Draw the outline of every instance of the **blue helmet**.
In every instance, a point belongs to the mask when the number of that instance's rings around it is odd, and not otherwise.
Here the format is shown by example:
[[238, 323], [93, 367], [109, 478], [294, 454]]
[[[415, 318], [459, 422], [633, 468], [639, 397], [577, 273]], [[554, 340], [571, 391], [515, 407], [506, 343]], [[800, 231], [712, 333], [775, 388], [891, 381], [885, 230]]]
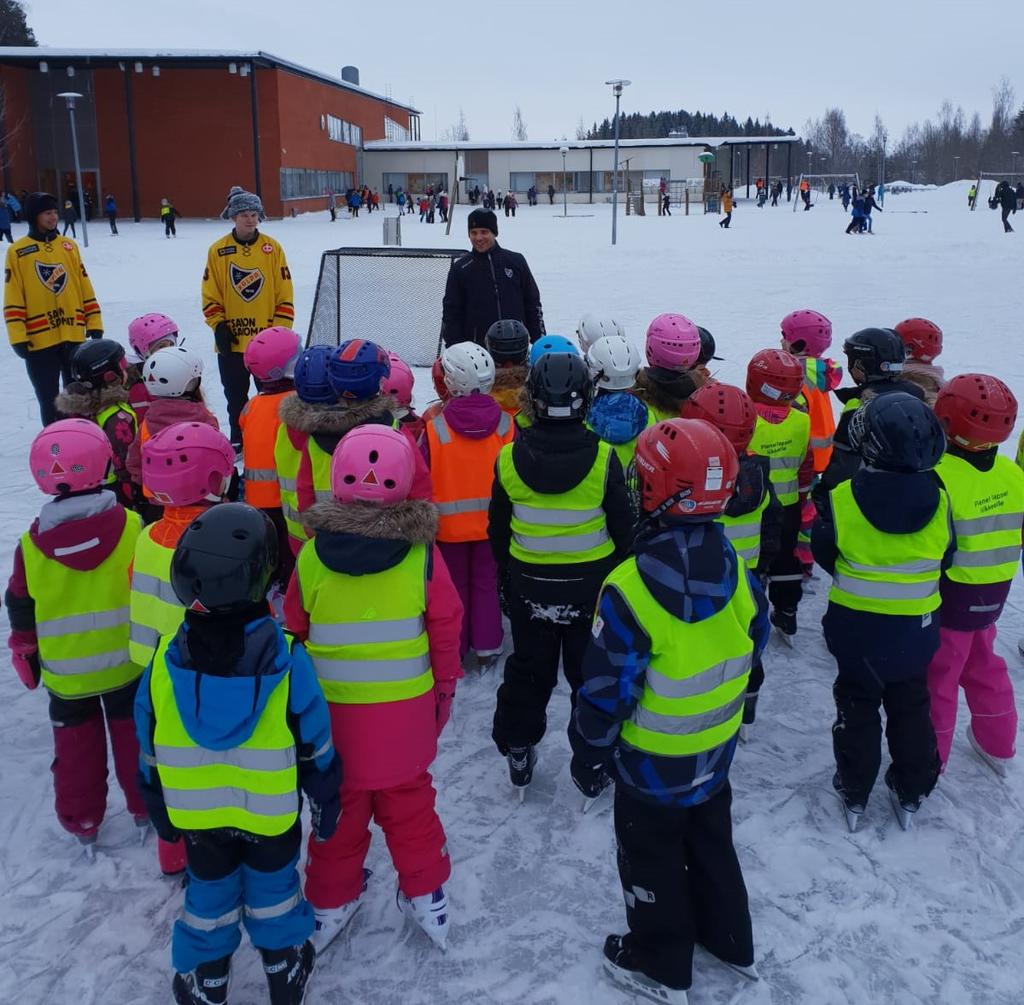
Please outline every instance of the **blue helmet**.
[[331, 385], [328, 375], [328, 362], [335, 350], [332, 346], [314, 345], [307, 348], [299, 357], [294, 368], [294, 381], [296, 392], [300, 400], [313, 404], [336, 404], [338, 395]]
[[328, 363], [328, 378], [337, 398], [348, 400], [365, 400], [379, 394], [381, 381], [390, 375], [390, 361], [386, 351], [374, 342], [361, 339], [343, 341], [333, 353]]
[[534, 366], [540, 357], [548, 353], [569, 353], [579, 356], [579, 347], [568, 339], [559, 335], [546, 335], [534, 343], [531, 349], [529, 357], [529, 365]]

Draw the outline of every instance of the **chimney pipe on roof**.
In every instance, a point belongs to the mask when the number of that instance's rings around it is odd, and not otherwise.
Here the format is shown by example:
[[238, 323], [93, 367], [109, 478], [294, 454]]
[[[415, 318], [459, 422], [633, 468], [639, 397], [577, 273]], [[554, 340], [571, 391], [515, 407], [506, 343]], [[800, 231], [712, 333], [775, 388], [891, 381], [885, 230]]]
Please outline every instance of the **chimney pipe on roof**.
[[360, 84], [360, 76], [358, 67], [352, 65], [348, 65], [341, 68], [341, 79], [346, 82], [358, 87]]

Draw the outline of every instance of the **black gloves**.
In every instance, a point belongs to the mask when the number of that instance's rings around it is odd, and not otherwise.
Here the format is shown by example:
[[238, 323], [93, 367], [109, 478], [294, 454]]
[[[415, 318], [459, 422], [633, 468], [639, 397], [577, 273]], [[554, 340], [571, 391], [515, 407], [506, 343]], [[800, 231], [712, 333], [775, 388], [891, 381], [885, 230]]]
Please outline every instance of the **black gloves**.
[[573, 782], [582, 794], [589, 799], [595, 798], [610, 784], [610, 780], [603, 764], [595, 765], [585, 765], [578, 756], [574, 755], [570, 764], [570, 771]]
[[99, 339], [103, 338], [104, 334], [103, 330], [94, 329], [86, 332], [87, 338], [92, 339]]
[[222, 353], [228, 353], [232, 351], [233, 346], [237, 344], [238, 339], [232, 332], [229, 325], [225, 320], [217, 324], [214, 331], [214, 337], [217, 350]]
[[24, 360], [28, 358], [29, 354], [29, 344], [26, 342], [12, 344], [12, 349], [16, 356]]
[[330, 839], [336, 831], [341, 812], [340, 795], [340, 790], [323, 803], [317, 803], [311, 797], [309, 801], [312, 832], [315, 842], [324, 842]]

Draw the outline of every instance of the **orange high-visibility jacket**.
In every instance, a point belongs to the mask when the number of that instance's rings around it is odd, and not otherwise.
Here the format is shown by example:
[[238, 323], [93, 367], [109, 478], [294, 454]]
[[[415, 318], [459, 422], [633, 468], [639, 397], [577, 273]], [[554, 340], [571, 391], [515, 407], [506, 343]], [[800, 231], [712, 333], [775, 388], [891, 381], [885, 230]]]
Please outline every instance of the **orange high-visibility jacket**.
[[281, 498], [274, 454], [278, 428], [280, 424], [278, 409], [282, 401], [291, 391], [282, 392], [267, 394], [260, 393], [248, 401], [240, 415], [239, 422], [243, 440], [243, 457], [245, 472], [245, 503], [261, 509], [281, 508]]

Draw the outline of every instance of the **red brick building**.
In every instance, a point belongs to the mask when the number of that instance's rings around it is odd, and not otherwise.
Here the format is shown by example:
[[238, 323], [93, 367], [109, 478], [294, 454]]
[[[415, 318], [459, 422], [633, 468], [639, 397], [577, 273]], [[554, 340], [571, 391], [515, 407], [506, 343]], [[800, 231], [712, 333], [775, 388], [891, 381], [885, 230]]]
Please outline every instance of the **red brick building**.
[[363, 141], [419, 138], [419, 113], [413, 108], [360, 88], [355, 67], [345, 67], [342, 78], [333, 78], [263, 52], [224, 52], [169, 50], [77, 50], [42, 48], [0, 48], [0, 84], [2, 88], [0, 150], [3, 188], [11, 192], [47, 190], [62, 199], [76, 188], [68, 111], [60, 92], [80, 92], [75, 111], [84, 191], [95, 212], [102, 212], [102, 198], [113, 193], [121, 216], [158, 217], [162, 198], [169, 198], [185, 217], [212, 217], [221, 213], [228, 188], [237, 184], [260, 194], [269, 217], [323, 208], [325, 194], [360, 183]]

